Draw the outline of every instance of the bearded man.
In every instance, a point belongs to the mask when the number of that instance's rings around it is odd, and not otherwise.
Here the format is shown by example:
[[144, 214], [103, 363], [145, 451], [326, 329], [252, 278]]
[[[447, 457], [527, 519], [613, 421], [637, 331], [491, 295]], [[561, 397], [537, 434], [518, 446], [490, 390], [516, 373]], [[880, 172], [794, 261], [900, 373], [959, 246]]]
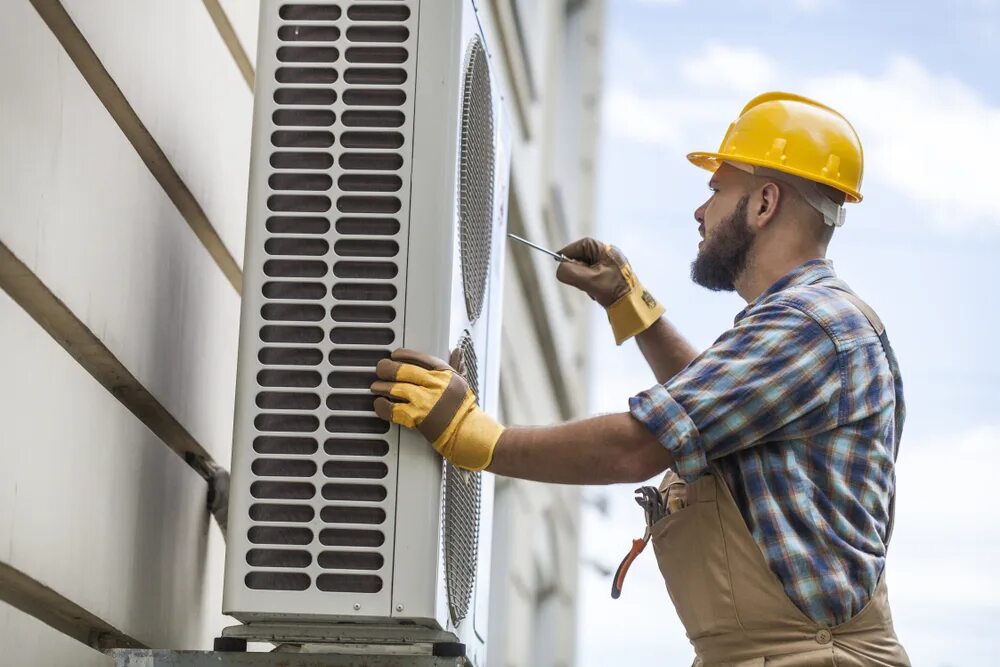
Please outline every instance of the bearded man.
[[736, 291], [747, 303], [730, 329], [699, 354], [664, 316], [664, 308], [644, 289], [619, 249], [588, 238], [560, 250], [573, 261], [560, 263], [556, 278], [587, 293], [605, 308], [618, 345], [634, 336], [658, 383], [630, 398], [628, 411], [547, 427], [504, 427], [480, 410], [462, 376], [440, 359], [402, 348], [378, 364], [375, 410], [383, 418], [421, 431], [441, 454], [460, 467], [537, 481], [582, 484], [639, 482], [661, 474], [654, 522], [647, 528], [666, 586], [701, 666], [909, 665], [893, 630], [883, 571], [892, 528], [895, 487], [894, 467], [904, 416], [902, 384], [896, 359], [878, 316], [837, 277], [826, 254], [834, 229], [844, 223], [844, 203], [861, 201], [863, 154], [858, 134], [841, 114], [813, 100], [787, 93], [767, 93], [752, 100], [729, 128], [717, 153], [690, 153], [689, 161], [711, 172], [711, 197], [693, 213], [703, 238], [692, 266], [692, 280], [711, 290]]

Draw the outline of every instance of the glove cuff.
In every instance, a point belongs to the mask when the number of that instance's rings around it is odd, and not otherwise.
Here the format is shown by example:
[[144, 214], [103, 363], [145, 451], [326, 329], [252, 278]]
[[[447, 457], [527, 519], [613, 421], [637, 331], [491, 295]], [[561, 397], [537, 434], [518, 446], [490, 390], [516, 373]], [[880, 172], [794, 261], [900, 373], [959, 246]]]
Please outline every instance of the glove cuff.
[[453, 421], [432, 445], [445, 458], [458, 467], [473, 471], [485, 470], [491, 463], [495, 446], [505, 428], [476, 405], [474, 394], [470, 389], [461, 408]]
[[607, 308], [608, 317], [617, 345], [622, 345], [625, 341], [652, 326], [664, 313], [666, 309], [636, 280], [631, 291], [622, 297]]

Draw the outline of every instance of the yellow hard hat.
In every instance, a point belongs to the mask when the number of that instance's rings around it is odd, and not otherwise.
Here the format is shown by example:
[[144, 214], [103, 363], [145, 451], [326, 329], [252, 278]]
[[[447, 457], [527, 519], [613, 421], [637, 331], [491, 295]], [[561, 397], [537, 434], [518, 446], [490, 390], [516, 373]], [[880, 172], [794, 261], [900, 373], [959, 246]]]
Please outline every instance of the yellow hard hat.
[[848, 202], [859, 202], [863, 199], [860, 190], [863, 173], [863, 150], [857, 133], [844, 116], [829, 107], [802, 96], [783, 92], [769, 92], [754, 98], [745, 106], [740, 115], [730, 126], [717, 153], [693, 152], [686, 157], [695, 165], [713, 172], [726, 160], [772, 169], [830, 186], [844, 193]]

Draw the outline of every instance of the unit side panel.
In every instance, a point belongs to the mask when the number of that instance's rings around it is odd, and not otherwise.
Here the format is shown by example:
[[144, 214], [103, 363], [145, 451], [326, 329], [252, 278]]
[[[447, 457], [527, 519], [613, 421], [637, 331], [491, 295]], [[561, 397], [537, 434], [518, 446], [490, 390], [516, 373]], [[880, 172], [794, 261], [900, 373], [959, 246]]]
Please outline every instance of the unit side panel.
[[418, 2], [261, 2], [243, 297], [225, 608], [242, 620], [299, 617], [358, 620], [389, 617], [396, 513], [399, 431], [374, 415], [370, 390], [375, 364], [402, 343], [408, 253]]

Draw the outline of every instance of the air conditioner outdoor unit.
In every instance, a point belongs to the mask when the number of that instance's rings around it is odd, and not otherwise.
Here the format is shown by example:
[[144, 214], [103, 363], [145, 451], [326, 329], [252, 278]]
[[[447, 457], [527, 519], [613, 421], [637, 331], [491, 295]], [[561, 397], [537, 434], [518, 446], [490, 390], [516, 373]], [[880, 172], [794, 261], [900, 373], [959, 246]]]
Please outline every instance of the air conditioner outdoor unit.
[[473, 0], [343, 0], [336, 2], [261, 0], [224, 602], [224, 611], [246, 624], [290, 623], [384, 626], [386, 637], [427, 627], [464, 644], [475, 665], [484, 662], [493, 489], [490, 475], [469, 474], [445, 464], [417, 433], [386, 424], [374, 415], [369, 387], [377, 361], [399, 345], [446, 357], [455, 346], [462, 349], [468, 378], [485, 410], [495, 414], [498, 396], [501, 300], [509, 161], [509, 131], [488, 49]]

